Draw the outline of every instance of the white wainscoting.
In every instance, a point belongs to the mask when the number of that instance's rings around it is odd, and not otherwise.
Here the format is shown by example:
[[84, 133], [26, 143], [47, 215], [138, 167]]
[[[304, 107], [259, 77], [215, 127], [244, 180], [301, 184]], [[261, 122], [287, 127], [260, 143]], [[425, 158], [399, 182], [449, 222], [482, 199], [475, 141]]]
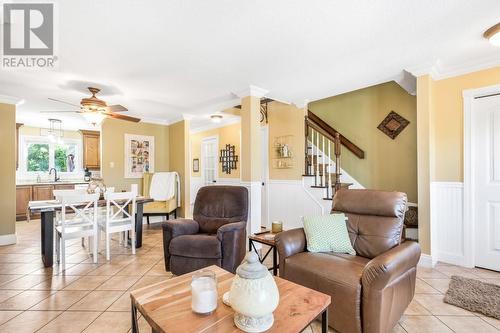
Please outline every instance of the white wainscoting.
[[431, 236], [432, 258], [434, 260], [462, 266], [466, 265], [465, 250], [465, 240], [463, 210], [463, 183], [459, 182], [431, 182], [430, 202], [431, 218]]

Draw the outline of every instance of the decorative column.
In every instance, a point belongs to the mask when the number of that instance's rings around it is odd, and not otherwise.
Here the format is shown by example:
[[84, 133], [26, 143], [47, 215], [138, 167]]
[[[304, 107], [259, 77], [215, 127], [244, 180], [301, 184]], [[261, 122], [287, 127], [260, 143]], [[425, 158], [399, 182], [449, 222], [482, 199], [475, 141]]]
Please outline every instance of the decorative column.
[[191, 215], [190, 208], [190, 179], [191, 175], [190, 168], [190, 143], [189, 139], [190, 123], [190, 117], [184, 115], [183, 119], [169, 126], [169, 170], [177, 172], [179, 174], [181, 182], [181, 205], [178, 209], [179, 215], [181, 217], [188, 217]]
[[241, 183], [248, 188], [249, 192], [250, 205], [249, 214], [249, 221], [247, 230], [249, 234], [259, 232], [261, 227], [261, 217], [262, 197], [261, 193], [262, 189], [261, 143], [260, 114], [260, 100], [268, 92], [265, 90], [251, 85], [248, 89], [239, 94], [241, 101]]

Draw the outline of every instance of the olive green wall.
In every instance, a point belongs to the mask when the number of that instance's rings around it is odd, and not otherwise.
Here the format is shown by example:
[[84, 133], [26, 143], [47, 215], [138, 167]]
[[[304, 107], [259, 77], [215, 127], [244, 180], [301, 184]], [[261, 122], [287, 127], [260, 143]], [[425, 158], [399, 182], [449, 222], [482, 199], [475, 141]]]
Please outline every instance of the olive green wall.
[[125, 178], [125, 173], [124, 169], [125, 163], [124, 134], [130, 134], [155, 136], [154, 149], [155, 156], [154, 160], [155, 166], [154, 172], [169, 171], [169, 126], [146, 123], [136, 123], [115, 119], [105, 119], [102, 125], [101, 136], [101, 174], [104, 181], [107, 186], [114, 186], [116, 191], [129, 190], [131, 184], [138, 184], [140, 193], [142, 193], [142, 178], [138, 179]]
[[190, 213], [190, 163], [189, 152], [190, 148], [189, 141], [189, 132], [190, 124], [189, 120], [182, 120], [169, 126], [170, 146], [169, 151], [170, 171], [174, 171], [178, 173], [181, 181], [181, 205], [178, 212], [181, 217], [189, 217]]
[[[394, 82], [390, 82], [309, 103], [309, 109], [365, 151], [365, 159], [360, 159], [342, 146], [341, 167], [366, 188], [385, 190], [394, 190], [406, 192], [410, 202], [417, 203], [417, 146], [416, 123], [416, 97], [409, 94]], [[394, 141], [376, 128], [391, 110], [396, 112], [411, 122]]]
[[15, 167], [16, 125], [16, 109], [15, 105], [0, 103], [0, 154], [2, 157], [2, 163], [0, 163], [0, 187], [2, 190], [2, 200], [0, 200], [0, 211], [2, 212], [0, 218], [0, 244], [4, 245], [15, 242], [16, 200], [16, 176]]

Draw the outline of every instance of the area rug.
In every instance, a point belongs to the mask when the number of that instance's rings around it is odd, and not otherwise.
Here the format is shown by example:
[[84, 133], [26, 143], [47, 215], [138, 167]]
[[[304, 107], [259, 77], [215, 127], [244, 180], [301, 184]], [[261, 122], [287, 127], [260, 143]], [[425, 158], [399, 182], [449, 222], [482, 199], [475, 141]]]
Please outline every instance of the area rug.
[[500, 319], [500, 286], [497, 285], [459, 276], [452, 276], [448, 290], [445, 295], [444, 302], [454, 305], [473, 312], [478, 312], [497, 319]]

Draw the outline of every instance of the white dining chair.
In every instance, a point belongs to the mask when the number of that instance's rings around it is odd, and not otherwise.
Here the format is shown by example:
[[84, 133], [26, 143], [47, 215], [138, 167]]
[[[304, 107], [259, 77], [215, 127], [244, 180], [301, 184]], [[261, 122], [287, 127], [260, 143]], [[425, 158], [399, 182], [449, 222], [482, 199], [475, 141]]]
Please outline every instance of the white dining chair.
[[[120, 239], [122, 239], [122, 234], [124, 234], [124, 240], [128, 239], [126, 233], [129, 233], [131, 240], [132, 254], [135, 254], [135, 244], [136, 240], [135, 227], [136, 197], [136, 192], [132, 191], [130, 192], [116, 192], [118, 193], [109, 192], [105, 193], [106, 205], [106, 211], [105, 216], [100, 218], [98, 222], [100, 231], [101, 229], [105, 235], [106, 260], [110, 261], [110, 248], [111, 234], [116, 233], [120, 233]], [[126, 240], [122, 244], [127, 245]]]
[[90, 194], [78, 192], [59, 194], [62, 206], [61, 210], [60, 219], [55, 225], [57, 262], [62, 264], [63, 271], [65, 268], [65, 247], [68, 240], [88, 237], [92, 246], [93, 263], [97, 263], [98, 239], [98, 206], [99, 194]]

